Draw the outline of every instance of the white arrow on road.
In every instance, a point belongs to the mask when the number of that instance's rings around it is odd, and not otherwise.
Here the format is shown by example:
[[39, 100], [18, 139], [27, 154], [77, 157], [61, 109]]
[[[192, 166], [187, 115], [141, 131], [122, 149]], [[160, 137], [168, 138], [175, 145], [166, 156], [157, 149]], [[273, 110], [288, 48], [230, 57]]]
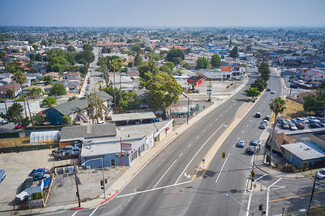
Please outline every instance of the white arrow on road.
[[187, 175], [186, 171], [184, 174], [186, 178], [189, 178], [187, 179], [191, 178], [191, 175]]

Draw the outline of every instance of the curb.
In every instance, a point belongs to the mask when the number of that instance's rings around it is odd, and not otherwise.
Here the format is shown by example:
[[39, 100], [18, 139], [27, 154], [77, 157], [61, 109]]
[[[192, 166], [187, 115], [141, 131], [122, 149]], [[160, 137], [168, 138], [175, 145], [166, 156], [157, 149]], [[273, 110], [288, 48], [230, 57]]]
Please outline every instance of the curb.
[[115, 193], [105, 200], [100, 203], [101, 204], [103, 204], [108, 201], [112, 199], [118, 192], [117, 190]]
[[84, 209], [84, 207], [76, 207], [78, 208], [72, 208], [68, 210], [71, 211], [72, 211]]

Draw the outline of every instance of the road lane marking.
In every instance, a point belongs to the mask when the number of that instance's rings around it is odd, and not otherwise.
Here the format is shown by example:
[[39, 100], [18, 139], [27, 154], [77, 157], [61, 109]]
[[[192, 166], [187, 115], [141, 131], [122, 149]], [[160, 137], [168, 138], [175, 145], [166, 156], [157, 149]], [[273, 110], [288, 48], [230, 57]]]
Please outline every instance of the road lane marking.
[[177, 160], [175, 160], [172, 164], [166, 171], [163, 175], [158, 181], [153, 188], [153, 189], [156, 188], [156, 187], [160, 182], [162, 179], [167, 173], [175, 163]]
[[246, 125], [246, 128], [248, 128], [248, 125]]
[[215, 121], [219, 120], [217, 119], [219, 118], [215, 119]]
[[123, 195], [117, 196], [117, 198], [127, 197], [130, 196], [134, 195], [141, 194], [148, 192], [154, 191], [167, 188], [173, 187], [189, 183], [192, 181], [185, 181], [187, 182], [182, 182], [177, 184], [169, 185], [155, 188], [142, 191], [140, 191], [136, 192]]
[[244, 129], [242, 132], [243, 135], [244, 131]]
[[[271, 202], [275, 202], [284, 200], [296, 198], [298, 197], [311, 195], [311, 193], [307, 193], [305, 194], [301, 194], [288, 197], [281, 198], [269, 201]], [[321, 191], [314, 192], [314, 194], [321, 193], [325, 192], [325, 190], [321, 190]]]
[[249, 121], [252, 122], [252, 120]]
[[280, 181], [282, 179], [280, 178], [272, 184], [267, 188], [267, 199], [266, 203], [267, 201], [266, 206], [266, 216], [269, 216], [269, 194], [270, 188]]
[[92, 216], [97, 210], [99, 206], [97, 206], [94, 210], [89, 216]]
[[213, 124], [210, 124], [210, 128], [212, 125]]
[[198, 136], [195, 138], [198, 139], [200, 137]]
[[79, 211], [78, 209], [72, 216], [75, 216]]
[[206, 130], [205, 128], [203, 131], [203, 134]]
[[255, 181], [257, 181], [261, 179], [265, 176], [269, 174], [263, 174], [265, 175], [258, 177], [260, 178], [255, 179]]
[[236, 139], [239, 140], [239, 137]]
[[[208, 142], [221, 128], [222, 127], [226, 125], [222, 124], [205, 142], [196, 153], [192, 158], [185, 168], [182, 172], [181, 174], [176, 181], [175, 184], [177, 184], [177, 183], [183, 175], [183, 174], [192, 162], [194, 159], [202, 149]], [[191, 181], [193, 180], [196, 175], [198, 170], [197, 170], [195, 174], [193, 176]]]
[[190, 144], [187, 146], [190, 147], [192, 145]]
[[228, 155], [224, 162], [218, 175], [215, 183], [217, 183], [219, 178], [226, 163], [228, 158], [229, 158], [230, 153], [228, 153]]
[[224, 115], [222, 114], [219, 116], [222, 117]]
[[178, 156], [180, 157], [184, 154], [182, 153]]
[[249, 216], [250, 212], [249, 209], [250, 211], [251, 198], [253, 193], [250, 193], [247, 207], [246, 216]]

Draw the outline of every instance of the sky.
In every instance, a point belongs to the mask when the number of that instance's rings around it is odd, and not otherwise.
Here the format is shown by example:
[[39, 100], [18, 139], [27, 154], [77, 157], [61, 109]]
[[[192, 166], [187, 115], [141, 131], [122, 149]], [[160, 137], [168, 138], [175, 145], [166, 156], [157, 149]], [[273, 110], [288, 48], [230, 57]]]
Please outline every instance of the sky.
[[107, 27], [119, 26], [120, 27], [165, 27], [172, 26], [207, 27], [325, 27], [325, 0], [0, 0], [0, 26], [72, 26]]

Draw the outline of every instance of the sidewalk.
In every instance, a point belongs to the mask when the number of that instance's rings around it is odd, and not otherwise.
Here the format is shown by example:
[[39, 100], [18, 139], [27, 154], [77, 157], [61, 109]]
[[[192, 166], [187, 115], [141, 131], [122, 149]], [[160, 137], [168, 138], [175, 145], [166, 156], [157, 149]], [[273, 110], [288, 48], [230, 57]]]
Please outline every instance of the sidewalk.
[[[246, 78], [243, 83], [235, 89], [235, 91], [227, 97], [222, 100], [223, 101], [216, 102], [212, 105], [197, 115], [196, 115], [189, 120], [189, 124], [184, 124], [171, 133], [170, 135], [159, 142], [156, 142], [153, 148], [148, 151], [141, 154], [141, 158], [138, 158], [136, 161], [132, 162], [130, 167], [128, 167], [124, 174], [109, 187], [106, 191], [107, 198], [108, 199], [104, 200], [104, 195], [101, 195], [99, 198], [84, 202], [81, 203], [82, 208], [94, 208], [114, 198], [119, 192], [123, 190], [126, 185], [157, 155], [175, 139], [186, 130], [197, 122], [204, 116], [213, 110], [221, 104], [226, 101], [235, 94], [239, 91], [244, 88], [244, 87], [248, 81]], [[62, 211], [73, 210], [77, 210], [77, 204], [71, 204], [67, 205], [48, 207], [41, 209], [34, 209], [23, 211], [17, 212], [21, 215], [38, 214], [53, 214]]]

